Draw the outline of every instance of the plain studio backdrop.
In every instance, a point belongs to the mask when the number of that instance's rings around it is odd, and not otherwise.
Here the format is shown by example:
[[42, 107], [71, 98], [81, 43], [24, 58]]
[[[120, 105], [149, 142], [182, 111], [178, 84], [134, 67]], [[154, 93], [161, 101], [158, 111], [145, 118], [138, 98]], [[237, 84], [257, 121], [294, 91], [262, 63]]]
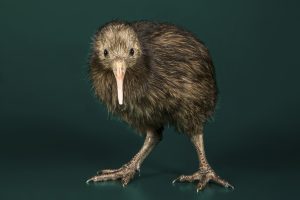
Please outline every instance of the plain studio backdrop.
[[[299, 5], [294, 1], [221, 1], [170, 1], [155, 0], [151, 1], [130, 0], [124, 1], [70, 1], [46, 1], [30, 0], [24, 1], [0, 0], [0, 135], [0, 199], [158, 199], [280, 199], [295, 196], [300, 176], [299, 135], [299, 75], [300, 71], [299, 60]], [[134, 155], [143, 143], [143, 139], [125, 124], [109, 116], [104, 106], [100, 104], [94, 96], [87, 75], [87, 61], [92, 35], [100, 25], [113, 19], [132, 20], [143, 19], [174, 23], [195, 33], [209, 48], [215, 65], [219, 90], [219, 98], [214, 120], [208, 123], [205, 129], [205, 142], [208, 160], [219, 175], [235, 185], [235, 191], [228, 190], [211, 183], [204, 191], [197, 194], [193, 184], [180, 184], [172, 185], [171, 181], [179, 175], [193, 173], [197, 167], [197, 155], [186, 136], [175, 133], [172, 127], [166, 128], [163, 140], [144, 163], [141, 169], [141, 176], [137, 176], [125, 189], [117, 181], [94, 185], [86, 185], [85, 181], [100, 169], [120, 167]]]

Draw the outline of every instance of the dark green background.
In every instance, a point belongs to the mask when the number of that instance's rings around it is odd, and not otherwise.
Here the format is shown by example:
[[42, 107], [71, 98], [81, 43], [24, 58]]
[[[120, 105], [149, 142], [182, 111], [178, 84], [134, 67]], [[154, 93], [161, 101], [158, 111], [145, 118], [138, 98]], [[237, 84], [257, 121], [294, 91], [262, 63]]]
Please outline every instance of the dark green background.
[[[279, 199], [296, 196], [300, 178], [299, 139], [299, 72], [299, 4], [289, 1], [209, 1], [130, 1], [64, 1], [58, 0], [46, 1], [30, 0], [24, 1], [0, 0], [0, 7], [0, 182], [0, 199], [163, 199]], [[117, 182], [86, 186], [85, 181], [99, 169], [112, 167], [117, 168], [130, 159], [142, 145], [143, 140], [124, 124], [116, 120], [110, 120], [104, 106], [98, 103], [91, 90], [87, 77], [87, 57], [92, 35], [98, 26], [115, 18], [130, 20], [145, 19], [172, 22], [193, 31], [209, 47], [215, 64], [220, 95], [215, 120], [207, 125], [205, 131], [206, 148], [209, 162], [218, 173], [236, 186], [236, 191], [230, 191], [213, 184], [209, 185], [204, 192], [197, 194], [193, 184], [178, 184], [172, 186], [171, 181], [180, 174], [192, 173], [197, 167], [197, 156], [188, 139], [183, 135], [176, 134], [172, 128], [167, 128], [162, 142], [144, 163], [140, 176], [124, 188]]]

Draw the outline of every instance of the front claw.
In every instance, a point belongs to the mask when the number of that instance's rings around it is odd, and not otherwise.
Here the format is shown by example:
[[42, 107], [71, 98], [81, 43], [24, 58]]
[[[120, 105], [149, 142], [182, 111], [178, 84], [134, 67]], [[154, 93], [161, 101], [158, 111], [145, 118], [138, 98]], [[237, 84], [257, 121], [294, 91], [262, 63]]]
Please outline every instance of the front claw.
[[134, 165], [125, 165], [118, 169], [108, 170], [110, 169], [102, 170], [100, 174], [99, 172], [98, 175], [94, 176], [86, 181], [87, 184], [94, 182], [99, 182], [115, 180], [121, 180], [122, 186], [124, 187], [133, 179], [137, 169], [136, 168]]

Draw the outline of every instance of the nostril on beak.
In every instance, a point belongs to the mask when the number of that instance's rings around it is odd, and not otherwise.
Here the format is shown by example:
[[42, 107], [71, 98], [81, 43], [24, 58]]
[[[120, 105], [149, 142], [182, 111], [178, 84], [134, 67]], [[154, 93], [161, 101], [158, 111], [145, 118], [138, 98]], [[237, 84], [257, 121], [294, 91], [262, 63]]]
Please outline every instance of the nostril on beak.
[[125, 65], [123, 63], [117, 62], [113, 68], [113, 71], [116, 77], [116, 78], [120, 78], [124, 77], [126, 69]]

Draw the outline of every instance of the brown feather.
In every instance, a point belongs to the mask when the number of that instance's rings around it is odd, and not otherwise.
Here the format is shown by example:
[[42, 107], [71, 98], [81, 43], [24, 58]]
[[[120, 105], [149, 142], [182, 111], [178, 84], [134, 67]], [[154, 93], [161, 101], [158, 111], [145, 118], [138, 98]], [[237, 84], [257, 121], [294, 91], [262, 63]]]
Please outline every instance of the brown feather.
[[[216, 102], [217, 92], [213, 63], [207, 49], [202, 42], [189, 32], [170, 24], [142, 21], [129, 23], [125, 22], [114, 21], [101, 27], [94, 37], [90, 60], [90, 71], [89, 73], [93, 88], [97, 96], [107, 107], [112, 114], [119, 117], [142, 134], [149, 128], [159, 129], [166, 124], [174, 125], [177, 131], [190, 135], [197, 134], [209, 117], [211, 117], [214, 111]], [[116, 80], [107, 62], [103, 59], [101, 41], [108, 43], [113, 40], [115, 42], [119, 38], [118, 51], [116, 45], [110, 44], [110, 48], [115, 48], [111, 52], [127, 52], [121, 50], [128, 48], [125, 40], [130, 40], [130, 44], [136, 45], [137, 50], [137, 54], [134, 60], [128, 60], [128, 68], [125, 75], [124, 82], [124, 105], [118, 105]], [[105, 35], [109, 29], [110, 39]], [[121, 31], [123, 36], [117, 36]]]

